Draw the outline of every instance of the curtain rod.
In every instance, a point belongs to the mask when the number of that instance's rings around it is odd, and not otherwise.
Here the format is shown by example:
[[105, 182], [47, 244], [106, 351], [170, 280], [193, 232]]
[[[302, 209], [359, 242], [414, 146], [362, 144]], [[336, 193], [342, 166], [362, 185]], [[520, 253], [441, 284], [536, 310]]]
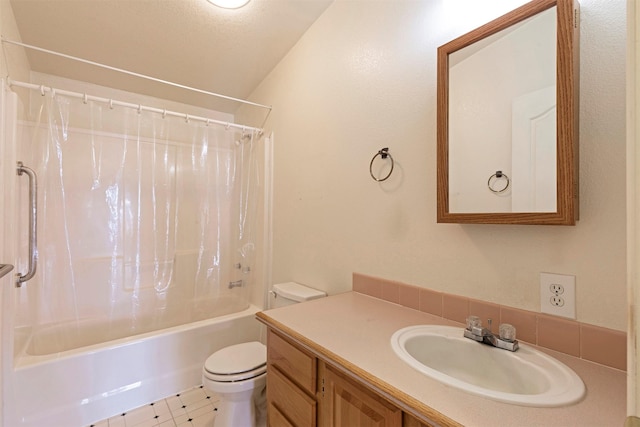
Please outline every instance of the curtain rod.
[[1, 42], [15, 45], [53, 55], [95, 66], [122, 73], [160, 83], [216, 97], [241, 103], [267, 109], [271, 112], [272, 106], [265, 105], [212, 92], [184, 85], [160, 79], [146, 75], [114, 67], [100, 63], [69, 55], [35, 46], [22, 43], [4, 38], [4, 36], [0, 36]]
[[86, 103], [90, 101], [105, 103], [111, 108], [118, 106], [135, 109], [139, 111], [147, 111], [162, 114], [163, 117], [170, 116], [182, 118], [188, 122], [192, 120], [206, 123], [207, 125], [212, 124], [221, 125], [227, 128], [236, 128], [245, 131], [255, 131], [262, 135], [263, 130], [258, 128], [217, 120], [199, 116], [162, 109], [101, 97], [90, 95], [86, 93], [82, 93], [64, 90], [51, 87], [7, 79], [7, 83], [10, 87], [15, 86], [32, 90], [37, 90], [44, 96], [45, 92], [50, 92], [54, 94], [59, 94], [80, 99]]

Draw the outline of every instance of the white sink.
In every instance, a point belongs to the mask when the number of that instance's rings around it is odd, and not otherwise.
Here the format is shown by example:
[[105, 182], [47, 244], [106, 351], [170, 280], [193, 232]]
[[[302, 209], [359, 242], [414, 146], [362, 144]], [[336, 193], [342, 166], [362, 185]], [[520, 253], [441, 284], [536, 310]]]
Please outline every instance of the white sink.
[[391, 339], [392, 348], [401, 359], [420, 372], [443, 383], [476, 395], [503, 402], [527, 406], [544, 407], [566, 406], [578, 401], [585, 395], [585, 386], [579, 376], [567, 366], [552, 357], [521, 343], [518, 351], [513, 352], [492, 347], [463, 337], [463, 328], [433, 325], [418, 325], [401, 329], [394, 333]]

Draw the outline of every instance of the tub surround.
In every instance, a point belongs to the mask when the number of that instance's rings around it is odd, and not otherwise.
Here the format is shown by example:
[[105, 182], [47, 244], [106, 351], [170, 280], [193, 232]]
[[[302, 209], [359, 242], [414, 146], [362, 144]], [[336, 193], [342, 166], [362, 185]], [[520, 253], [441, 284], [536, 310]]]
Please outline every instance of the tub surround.
[[309, 351], [329, 364], [336, 366], [404, 411], [419, 418], [445, 425], [493, 426], [496, 422], [496, 414], [500, 414], [500, 424], [517, 426], [534, 425], [556, 426], [577, 425], [588, 426], [623, 425], [625, 417], [625, 404], [626, 376], [625, 372], [551, 350], [537, 347], [570, 367], [582, 378], [587, 388], [586, 398], [574, 405], [557, 408], [534, 408], [507, 404], [472, 395], [445, 385], [419, 373], [395, 355], [390, 344], [391, 335], [400, 328], [416, 324], [461, 325], [454, 321], [357, 292], [349, 292], [301, 304], [257, 313], [259, 320], [301, 344]]
[[410, 285], [399, 282], [353, 272], [353, 290], [358, 292], [464, 324], [467, 316], [472, 315], [479, 316], [485, 323], [488, 318], [493, 319], [493, 333], [497, 332], [498, 323], [510, 323], [516, 327], [518, 340], [618, 369], [626, 371], [626, 333], [555, 316], [500, 305]]

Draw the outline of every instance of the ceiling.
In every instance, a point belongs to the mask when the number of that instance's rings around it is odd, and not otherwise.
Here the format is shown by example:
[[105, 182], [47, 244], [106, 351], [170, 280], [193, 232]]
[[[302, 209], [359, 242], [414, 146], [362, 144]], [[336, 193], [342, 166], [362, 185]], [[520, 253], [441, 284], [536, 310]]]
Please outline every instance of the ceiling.
[[[243, 8], [235, 10], [221, 9], [204, 0], [10, 0], [23, 43], [32, 45], [137, 73], [245, 100], [294, 45], [333, 0], [252, 0]], [[69, 60], [28, 49], [31, 70], [231, 113], [239, 107], [239, 103], [226, 101]]]

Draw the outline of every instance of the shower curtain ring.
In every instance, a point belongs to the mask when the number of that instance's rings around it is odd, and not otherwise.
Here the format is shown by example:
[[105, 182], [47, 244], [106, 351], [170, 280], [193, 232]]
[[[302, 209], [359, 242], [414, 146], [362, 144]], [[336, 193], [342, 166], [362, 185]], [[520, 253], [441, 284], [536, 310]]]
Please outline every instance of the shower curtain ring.
[[206, 123], [207, 128], [210, 124], [210, 119], [207, 119], [206, 122]]
[[114, 108], [113, 103], [113, 99], [110, 99], [109, 102], [109, 108], [112, 109]]
[[142, 105], [140, 104], [139, 103], [137, 111], [139, 113], [137, 114], [141, 114], [142, 110]]
[[41, 96], [45, 96], [45, 88], [43, 84], [42, 86], [41, 84], [40, 89]]
[[83, 103], [86, 104], [88, 103], [88, 95], [85, 93], [84, 92], [83, 99]]
[[167, 111], [165, 108], [162, 113], [162, 118], [165, 119], [166, 117]]
[[190, 120], [189, 114], [185, 114], [185, 123], [189, 123], [189, 118]]

